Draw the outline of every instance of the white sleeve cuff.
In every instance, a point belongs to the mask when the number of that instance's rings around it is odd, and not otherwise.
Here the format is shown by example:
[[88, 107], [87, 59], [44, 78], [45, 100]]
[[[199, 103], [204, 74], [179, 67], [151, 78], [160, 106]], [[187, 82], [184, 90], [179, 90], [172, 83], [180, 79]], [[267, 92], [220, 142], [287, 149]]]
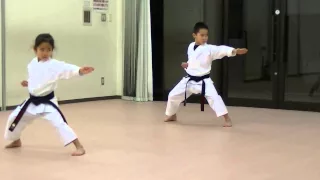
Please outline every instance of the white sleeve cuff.
[[73, 73], [74, 73], [74, 76], [83, 76], [80, 74], [80, 70], [81, 68], [79, 66], [77, 69], [76, 67]]
[[[228, 56], [231, 57], [237, 56], [236, 55], [236, 50], [234, 48], [230, 48], [229, 53], [228, 51]], [[234, 50], [235, 50], [235, 51], [234, 52]]]

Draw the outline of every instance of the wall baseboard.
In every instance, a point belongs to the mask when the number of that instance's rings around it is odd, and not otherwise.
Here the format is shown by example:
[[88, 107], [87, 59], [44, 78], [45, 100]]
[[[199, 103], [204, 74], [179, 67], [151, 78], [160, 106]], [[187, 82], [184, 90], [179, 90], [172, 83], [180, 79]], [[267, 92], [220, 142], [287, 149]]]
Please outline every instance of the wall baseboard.
[[[78, 103], [94, 101], [109, 100], [117, 99], [121, 99], [121, 96], [106, 96], [102, 97], [96, 97], [88, 98], [78, 99], [66, 100], [58, 101], [59, 105], [67, 104]], [[11, 110], [15, 109], [18, 105], [14, 106], [9, 106], [8, 105], [7, 110]]]

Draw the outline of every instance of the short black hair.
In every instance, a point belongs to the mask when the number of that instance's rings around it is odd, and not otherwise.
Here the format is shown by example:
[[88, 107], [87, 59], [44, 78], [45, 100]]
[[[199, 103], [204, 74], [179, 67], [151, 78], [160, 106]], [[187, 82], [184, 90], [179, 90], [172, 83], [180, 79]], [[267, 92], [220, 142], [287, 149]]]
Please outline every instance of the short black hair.
[[41, 45], [39, 44], [45, 43], [49, 43], [52, 47], [53, 50], [55, 47], [55, 42], [52, 36], [48, 33], [42, 33], [44, 34], [39, 34], [36, 38], [35, 40], [34, 49], [36, 49]]
[[200, 29], [204, 29], [209, 30], [208, 26], [203, 22], [198, 22], [194, 25], [193, 32], [193, 33], [197, 34], [198, 33]]

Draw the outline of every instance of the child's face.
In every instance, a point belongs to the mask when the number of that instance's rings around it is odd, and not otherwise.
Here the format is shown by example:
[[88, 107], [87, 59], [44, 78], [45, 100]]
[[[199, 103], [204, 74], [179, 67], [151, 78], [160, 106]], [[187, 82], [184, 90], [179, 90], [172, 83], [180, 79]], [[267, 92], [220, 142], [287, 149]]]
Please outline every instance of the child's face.
[[208, 30], [206, 29], [201, 29], [197, 32], [199, 33], [194, 34], [196, 33], [193, 33], [193, 36], [195, 40], [196, 44], [200, 44], [201, 45], [206, 43], [208, 39]]
[[52, 46], [48, 43], [46, 42], [42, 42], [44, 43], [41, 43], [38, 47], [34, 49], [35, 53], [37, 56], [39, 60], [45, 61], [49, 60], [52, 56], [52, 52], [53, 50]]

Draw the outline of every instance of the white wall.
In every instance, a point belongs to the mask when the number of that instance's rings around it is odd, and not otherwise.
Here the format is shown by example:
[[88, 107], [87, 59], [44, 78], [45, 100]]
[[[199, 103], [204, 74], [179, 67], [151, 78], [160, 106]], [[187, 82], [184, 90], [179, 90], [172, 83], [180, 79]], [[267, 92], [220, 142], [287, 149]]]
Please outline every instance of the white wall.
[[[56, 94], [60, 100], [78, 99], [94, 97], [121, 95], [122, 91], [122, 53], [123, 49], [122, 45], [123, 25], [122, 21], [123, 15], [123, 0], [111, 1], [108, 14], [111, 14], [111, 22], [100, 22], [100, 13], [92, 12], [92, 26], [83, 26], [82, 20], [83, 0], [6, 0], [6, 35], [7, 39], [6, 48], [7, 57], [6, 59], [7, 101], [8, 106], [19, 104], [27, 97], [27, 91], [19, 86], [20, 81], [27, 77], [26, 67], [28, 63], [34, 56], [31, 47], [36, 36], [40, 33], [51, 33], [55, 39], [57, 48], [54, 57], [61, 60], [81, 66], [86, 65], [90, 65], [95, 67], [96, 71], [92, 74], [82, 78], [60, 82], [59, 87]], [[101, 87], [101, 77], [105, 77], [105, 85]]]

